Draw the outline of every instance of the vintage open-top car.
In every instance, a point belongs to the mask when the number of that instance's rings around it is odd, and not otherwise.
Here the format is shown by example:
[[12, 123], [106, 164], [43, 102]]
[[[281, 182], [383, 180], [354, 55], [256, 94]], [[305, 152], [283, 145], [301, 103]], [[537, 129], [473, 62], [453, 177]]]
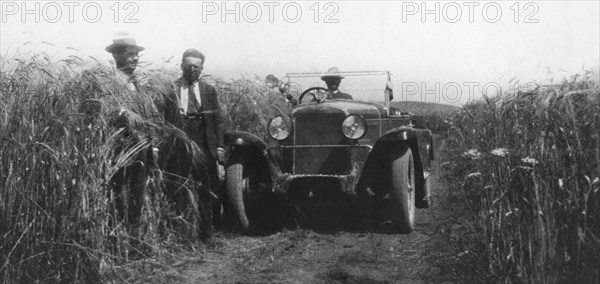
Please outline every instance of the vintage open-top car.
[[416, 129], [410, 114], [389, 105], [393, 95], [389, 71], [362, 71], [358, 72], [340, 72], [338, 76], [345, 78], [340, 89], [349, 90], [353, 99], [331, 99], [332, 93], [320, 79], [323, 73], [291, 73], [286, 75], [287, 80], [283, 81], [270, 74], [264, 82], [271, 88], [277, 88], [293, 106], [291, 115], [282, 114], [271, 119], [267, 128], [272, 141], [265, 141], [250, 133], [238, 131], [225, 133], [225, 142], [230, 149], [226, 170], [227, 195], [233, 209], [234, 218], [244, 231], [262, 221], [259, 212], [266, 207], [274, 206], [274, 200], [284, 200], [297, 208], [319, 207], [324, 208], [355, 207], [354, 212], [364, 210], [365, 215], [378, 216], [380, 224], [390, 224], [395, 232], [410, 233], [413, 229], [415, 208], [429, 208], [429, 176], [433, 150], [431, 131], [427, 129]]

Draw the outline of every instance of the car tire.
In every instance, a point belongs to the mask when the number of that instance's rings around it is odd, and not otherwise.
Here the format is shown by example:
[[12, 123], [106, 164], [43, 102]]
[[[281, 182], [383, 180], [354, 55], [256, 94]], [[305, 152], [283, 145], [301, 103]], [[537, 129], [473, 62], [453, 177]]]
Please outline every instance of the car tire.
[[392, 151], [391, 172], [391, 189], [390, 193], [391, 209], [391, 218], [395, 228], [399, 233], [406, 234], [411, 233], [413, 229], [415, 210], [415, 176], [413, 156], [411, 149], [406, 145]]
[[257, 180], [257, 176], [256, 167], [250, 157], [249, 153], [245, 151], [234, 151], [228, 161], [226, 168], [226, 184], [227, 196], [234, 215], [232, 219], [233, 219], [239, 224], [240, 228], [243, 232], [247, 232], [250, 228], [250, 223], [247, 212], [250, 206], [251, 196], [255, 190], [253, 187]]

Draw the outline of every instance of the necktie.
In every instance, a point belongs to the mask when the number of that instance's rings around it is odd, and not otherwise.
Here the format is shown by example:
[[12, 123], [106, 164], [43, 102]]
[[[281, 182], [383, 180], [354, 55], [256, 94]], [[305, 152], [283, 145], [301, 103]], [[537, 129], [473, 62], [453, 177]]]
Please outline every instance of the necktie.
[[199, 112], [200, 110], [200, 103], [197, 101], [194, 90], [194, 85], [190, 85], [188, 89], [188, 99], [189, 105], [188, 103], [188, 108], [187, 112], [190, 114], [194, 114]]

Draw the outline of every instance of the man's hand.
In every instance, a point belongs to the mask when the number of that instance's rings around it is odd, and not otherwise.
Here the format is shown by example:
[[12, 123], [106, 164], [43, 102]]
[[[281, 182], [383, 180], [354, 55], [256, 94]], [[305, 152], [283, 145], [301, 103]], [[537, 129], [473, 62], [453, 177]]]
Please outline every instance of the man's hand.
[[224, 148], [220, 147], [217, 148], [218, 159], [218, 163], [222, 165], [225, 161], [225, 152]]
[[217, 164], [217, 171], [218, 177], [220, 181], [224, 181], [225, 177], [225, 170], [223, 166], [224, 165], [222, 165], [218, 163]]
[[155, 163], [157, 163], [159, 160], [159, 148], [155, 146], [153, 146], [152, 149], [152, 156]]

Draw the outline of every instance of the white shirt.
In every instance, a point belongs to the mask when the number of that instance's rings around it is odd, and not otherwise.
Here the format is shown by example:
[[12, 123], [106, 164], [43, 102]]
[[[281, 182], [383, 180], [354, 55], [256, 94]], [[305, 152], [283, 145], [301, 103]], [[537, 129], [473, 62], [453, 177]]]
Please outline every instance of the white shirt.
[[[183, 83], [180, 89], [180, 101], [179, 108], [181, 113], [183, 114], [187, 114], [187, 111], [189, 103], [188, 93], [189, 91], [189, 85]], [[193, 89], [194, 87], [194, 92], [196, 100], [199, 104], [199, 107], [201, 107], [201, 103], [199, 85], [197, 81], [192, 84]]]

